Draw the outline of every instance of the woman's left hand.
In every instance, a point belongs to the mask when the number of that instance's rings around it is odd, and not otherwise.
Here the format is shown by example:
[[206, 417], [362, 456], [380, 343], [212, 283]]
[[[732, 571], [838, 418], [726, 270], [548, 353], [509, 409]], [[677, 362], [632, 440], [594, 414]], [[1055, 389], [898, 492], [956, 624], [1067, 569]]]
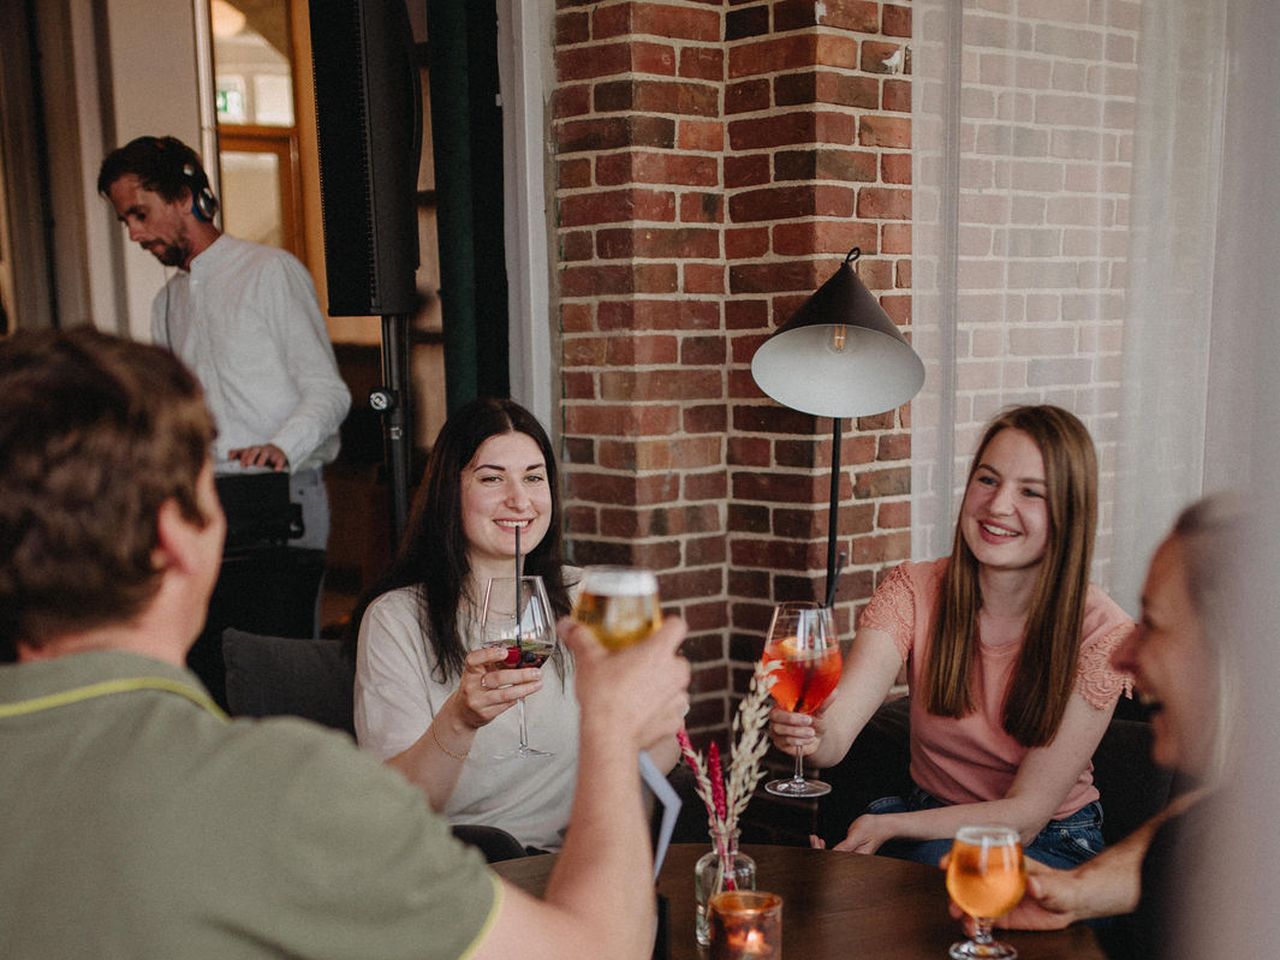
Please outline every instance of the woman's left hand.
[[542, 669], [534, 667], [504, 669], [495, 667], [506, 659], [507, 651], [499, 646], [469, 651], [464, 660], [464, 668], [456, 695], [460, 717], [463, 723], [476, 729], [487, 724], [518, 701], [542, 688]]
[[839, 851], [872, 854], [876, 852], [884, 842], [898, 835], [894, 827], [892, 814], [864, 814], [853, 821], [844, 840], [835, 845], [833, 849]]

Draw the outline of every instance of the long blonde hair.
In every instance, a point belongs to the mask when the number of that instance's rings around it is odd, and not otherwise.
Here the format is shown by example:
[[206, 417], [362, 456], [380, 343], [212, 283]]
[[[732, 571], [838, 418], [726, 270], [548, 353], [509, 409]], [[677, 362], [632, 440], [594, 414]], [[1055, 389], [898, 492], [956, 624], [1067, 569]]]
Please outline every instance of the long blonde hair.
[[1243, 625], [1239, 622], [1242, 605], [1238, 587], [1244, 572], [1238, 569], [1248, 536], [1240, 500], [1234, 494], [1220, 493], [1202, 498], [1185, 508], [1178, 516], [1168, 537], [1181, 541], [1187, 591], [1199, 624], [1201, 641], [1205, 644], [1213, 664], [1212, 675], [1205, 680], [1215, 686], [1215, 712], [1208, 764], [1203, 776], [1204, 785], [1216, 786], [1230, 767], [1237, 719], [1241, 676], [1234, 652], [1234, 641], [1243, 633]]
[[[969, 470], [966, 491], [988, 445], [1002, 430], [1013, 429], [1027, 434], [1038, 447], [1044, 462], [1049, 525], [1048, 540], [1038, 574], [1027, 619], [1025, 639], [1007, 689], [1002, 717], [1004, 729], [1025, 747], [1043, 746], [1053, 740], [1074, 686], [1097, 517], [1097, 462], [1093, 443], [1086, 428], [1073, 414], [1055, 405], [1019, 406], [999, 414], [987, 427]], [[977, 559], [969, 548], [957, 523], [951, 557], [943, 578], [923, 680], [928, 711], [937, 715], [959, 717], [973, 711], [971, 674], [977, 640], [977, 615], [982, 605]]]

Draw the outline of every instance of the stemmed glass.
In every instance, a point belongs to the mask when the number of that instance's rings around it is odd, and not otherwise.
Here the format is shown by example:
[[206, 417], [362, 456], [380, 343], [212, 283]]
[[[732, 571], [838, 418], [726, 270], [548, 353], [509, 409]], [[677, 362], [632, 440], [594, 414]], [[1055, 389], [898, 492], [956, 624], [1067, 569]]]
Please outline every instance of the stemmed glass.
[[952, 900], [974, 920], [975, 932], [971, 940], [953, 942], [948, 955], [955, 960], [1014, 960], [1018, 952], [1010, 945], [994, 940], [991, 935], [992, 922], [1014, 908], [1022, 898], [1025, 890], [1025, 868], [1019, 834], [1011, 828], [996, 826], [964, 826], [955, 835], [946, 874], [946, 886]]
[[[778, 605], [775, 609], [766, 640], [763, 662], [779, 661], [781, 665], [776, 671], [777, 679], [770, 693], [778, 704], [786, 711], [811, 715], [822, 705], [837, 685], [841, 671], [841, 655], [830, 608], [810, 602], [786, 602]], [[764, 789], [771, 794], [786, 797], [816, 797], [830, 793], [830, 786], [820, 781], [804, 779], [802, 754], [797, 750], [793, 777], [769, 781]]]
[[[483, 647], [504, 647], [507, 651], [507, 659], [494, 665], [491, 669], [516, 669], [526, 667], [541, 667], [555, 653], [557, 642], [554, 618], [542, 578], [538, 576], [490, 578], [485, 592], [481, 626]], [[524, 698], [517, 700], [519, 728], [519, 745], [513, 755], [524, 758], [546, 758], [555, 754], [529, 747]]]

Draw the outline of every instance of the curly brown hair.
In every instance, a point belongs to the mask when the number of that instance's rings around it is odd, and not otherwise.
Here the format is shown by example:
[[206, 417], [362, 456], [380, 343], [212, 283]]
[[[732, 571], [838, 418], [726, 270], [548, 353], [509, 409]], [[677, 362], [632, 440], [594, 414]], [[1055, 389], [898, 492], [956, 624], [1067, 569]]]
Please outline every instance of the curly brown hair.
[[208, 520], [198, 508], [196, 483], [207, 460], [215, 429], [196, 378], [168, 351], [111, 336], [86, 327], [68, 331], [23, 331], [0, 343], [0, 532], [0, 660], [15, 660], [18, 641], [36, 648], [58, 634], [125, 620], [138, 612], [159, 588], [159, 578], [153, 562], [159, 508], [174, 499], [186, 519], [203, 526]]

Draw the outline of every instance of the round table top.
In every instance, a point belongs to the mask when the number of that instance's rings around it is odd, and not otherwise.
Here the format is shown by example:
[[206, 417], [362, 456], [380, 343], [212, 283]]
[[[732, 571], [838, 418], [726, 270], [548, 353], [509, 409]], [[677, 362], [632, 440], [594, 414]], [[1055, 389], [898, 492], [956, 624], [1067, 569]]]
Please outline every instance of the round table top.
[[[943, 873], [933, 867], [882, 857], [838, 853], [791, 846], [745, 845], [741, 849], [757, 863], [757, 887], [783, 896], [783, 955], [806, 960], [845, 960], [856, 955], [881, 960], [945, 958], [950, 944], [963, 936], [960, 925], [950, 917]], [[696, 946], [693, 931], [693, 865], [710, 847], [699, 844], [676, 844], [668, 852], [656, 889], [668, 899], [670, 960], [700, 960], [707, 955]], [[997, 936], [1015, 946], [1024, 960], [1100, 960], [1104, 957], [1090, 929], [1079, 925], [1060, 932], [997, 932]], [[556, 858], [552, 854], [493, 864], [494, 871], [528, 892], [542, 894]]]

